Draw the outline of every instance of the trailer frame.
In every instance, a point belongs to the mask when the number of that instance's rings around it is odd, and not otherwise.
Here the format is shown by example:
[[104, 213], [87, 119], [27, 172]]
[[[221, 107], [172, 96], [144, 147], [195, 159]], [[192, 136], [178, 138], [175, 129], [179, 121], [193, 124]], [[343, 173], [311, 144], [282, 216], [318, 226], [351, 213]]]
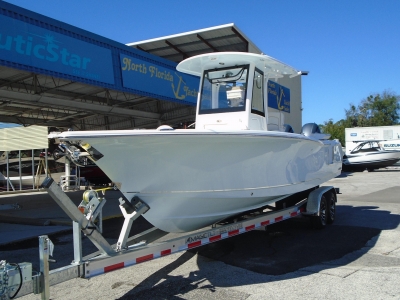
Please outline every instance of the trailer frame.
[[[115, 245], [110, 245], [101, 233], [101, 210], [106, 200], [95, 193], [84, 195], [84, 199], [78, 208], [66, 194], [63, 190], [51, 177], [44, 181], [42, 186], [72, 220], [73, 226], [74, 261], [68, 266], [49, 271], [49, 254], [52, 249], [50, 239], [46, 236], [39, 236], [40, 268], [40, 273], [32, 276], [32, 280], [21, 283], [17, 297], [31, 293], [41, 294], [43, 299], [50, 299], [50, 286], [76, 278], [89, 278], [165, 256], [202, 246], [254, 230], [264, 230], [269, 225], [296, 217], [305, 216], [319, 220], [318, 224], [325, 225], [322, 221], [331, 210], [335, 208], [337, 200], [336, 194], [338, 190], [331, 186], [317, 187], [309, 191], [307, 198], [303, 198], [305, 192], [299, 193], [301, 199], [294, 205], [280, 209], [270, 206], [266, 206], [270, 211], [261, 210], [253, 211], [249, 214], [236, 217], [226, 224], [214, 224], [209, 228], [180, 234], [168, 239], [163, 239], [168, 233], [154, 227], [132, 237], [128, 237], [134, 219], [146, 212], [150, 208], [137, 196], [130, 202], [120, 198], [120, 208], [125, 219], [118, 241]], [[82, 258], [82, 248], [81, 233], [85, 234], [98, 249], [98, 251]], [[327, 205], [325, 198], [334, 199], [329, 203], [329, 207], [321, 205], [321, 201]], [[99, 218], [100, 226], [94, 224], [95, 218]], [[288, 203], [294, 203], [292, 197]]]

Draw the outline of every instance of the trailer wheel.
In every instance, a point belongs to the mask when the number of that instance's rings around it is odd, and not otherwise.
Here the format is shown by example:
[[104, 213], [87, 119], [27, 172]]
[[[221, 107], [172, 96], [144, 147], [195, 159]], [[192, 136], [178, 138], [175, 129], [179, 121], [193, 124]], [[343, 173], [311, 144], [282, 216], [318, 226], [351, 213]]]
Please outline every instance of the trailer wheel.
[[331, 224], [335, 221], [336, 211], [336, 196], [334, 192], [330, 191], [326, 193], [327, 201], [327, 224]]
[[319, 212], [319, 214], [320, 215], [311, 217], [312, 225], [313, 223], [314, 228], [319, 229], [321, 229], [325, 227], [327, 223], [327, 200], [325, 194], [321, 197]]

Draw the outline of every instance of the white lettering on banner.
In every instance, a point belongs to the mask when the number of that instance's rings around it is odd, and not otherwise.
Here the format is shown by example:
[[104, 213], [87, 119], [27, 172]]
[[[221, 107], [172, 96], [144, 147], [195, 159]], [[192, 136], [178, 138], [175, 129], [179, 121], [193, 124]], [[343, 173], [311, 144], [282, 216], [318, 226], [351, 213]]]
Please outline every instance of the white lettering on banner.
[[57, 62], [61, 59], [61, 63], [64, 65], [79, 69], [86, 70], [91, 59], [86, 57], [82, 57], [76, 54], [70, 52], [65, 48], [60, 48], [60, 46], [54, 43], [57, 41], [52, 36], [48, 35], [43, 37], [45, 44], [38, 42], [34, 43], [33, 37], [30, 36], [25, 39], [22, 35], [18, 35], [15, 37], [8, 35], [4, 37], [4, 35], [0, 33], [0, 50], [14, 51], [20, 55], [33, 56], [39, 59], [46, 60], [50, 62]]

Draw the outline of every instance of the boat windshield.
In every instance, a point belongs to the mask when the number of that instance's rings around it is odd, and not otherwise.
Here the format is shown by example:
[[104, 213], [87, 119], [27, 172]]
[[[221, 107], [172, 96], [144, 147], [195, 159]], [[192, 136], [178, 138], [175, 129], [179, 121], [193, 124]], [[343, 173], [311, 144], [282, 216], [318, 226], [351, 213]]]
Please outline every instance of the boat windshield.
[[369, 142], [365, 142], [361, 143], [354, 148], [351, 152], [353, 154], [361, 152], [373, 152], [380, 151], [382, 150], [378, 142], [376, 141], [367, 141]]
[[229, 112], [244, 111], [245, 109], [247, 81], [248, 77], [248, 71], [249, 65], [237, 66], [229, 68], [209, 70], [204, 72], [202, 89], [201, 93], [199, 114], [220, 113]]

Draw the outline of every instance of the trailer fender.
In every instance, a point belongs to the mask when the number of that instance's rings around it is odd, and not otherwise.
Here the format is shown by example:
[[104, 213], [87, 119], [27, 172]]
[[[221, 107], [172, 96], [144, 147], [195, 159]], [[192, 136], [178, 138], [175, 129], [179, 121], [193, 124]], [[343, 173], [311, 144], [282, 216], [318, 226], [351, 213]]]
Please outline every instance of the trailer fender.
[[[319, 216], [320, 210], [320, 204], [323, 193], [324, 194], [330, 191], [332, 191], [335, 195], [336, 197], [336, 192], [335, 188], [332, 186], [322, 186], [324, 187], [320, 187], [317, 189], [312, 191], [308, 196], [307, 204], [306, 207], [306, 211], [302, 213], [303, 215], [310, 216]], [[335, 196], [336, 202], [337, 200]]]

